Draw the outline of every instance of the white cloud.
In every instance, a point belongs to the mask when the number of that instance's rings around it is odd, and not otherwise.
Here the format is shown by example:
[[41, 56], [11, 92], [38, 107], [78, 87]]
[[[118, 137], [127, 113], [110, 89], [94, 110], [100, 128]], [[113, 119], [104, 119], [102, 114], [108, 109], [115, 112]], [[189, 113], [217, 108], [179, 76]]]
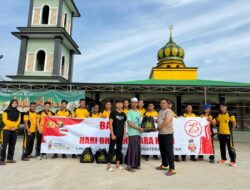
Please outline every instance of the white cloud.
[[226, 36], [222, 38], [213, 40], [209, 43], [208, 43], [201, 45], [200, 44], [192, 47], [189, 50], [190, 61], [195, 60], [199, 60], [208, 57], [217, 58], [221, 57], [225, 57], [229, 59], [236, 56], [238, 57], [236, 58], [248, 56], [250, 52], [249, 47], [250, 41], [250, 37], [248, 33], [243, 32], [237, 35], [230, 36]]
[[195, 3], [202, 3], [208, 1], [206, 0], [146, 0], [149, 2], [154, 3], [158, 3], [166, 6], [177, 7], [191, 5]]
[[[122, 61], [127, 57], [135, 55], [136, 53], [156, 44], [165, 39], [167, 40], [167, 26], [162, 22], [156, 22], [147, 30], [145, 25], [140, 26], [139, 23], [136, 31], [134, 28], [130, 31], [126, 31], [130, 34], [117, 41], [109, 41], [97, 44], [97, 46], [93, 46], [90, 51], [88, 51], [80, 57], [76, 59], [78, 67], [81, 63], [81, 70], [87, 70], [91, 71], [92, 69], [101, 68], [108, 65], [112, 68], [112, 64], [116, 64], [115, 62], [119, 60]], [[249, 19], [242, 20], [246, 14], [250, 13], [250, 3], [244, 6], [237, 2], [224, 7], [219, 7], [216, 9], [200, 15], [194, 15], [194, 18], [180, 22], [175, 25], [176, 29], [174, 32], [174, 36], [180, 38], [182, 42], [196, 39], [201, 37], [205, 39], [225, 32], [249, 23]], [[205, 47], [202, 49], [203, 43], [201, 40], [195, 50], [191, 45], [189, 53], [187, 57], [189, 61], [200, 58], [204, 55]], [[208, 46], [218, 46], [216, 41], [206, 42]], [[245, 35], [241, 37], [243, 45], [244, 43], [244, 38], [249, 37]], [[113, 32], [122, 32], [118, 30]], [[155, 63], [156, 59], [151, 61]], [[161, 21], [165, 19], [157, 19]], [[153, 53], [156, 55], [157, 51]], [[211, 52], [215, 53], [217, 52], [213, 51]]]

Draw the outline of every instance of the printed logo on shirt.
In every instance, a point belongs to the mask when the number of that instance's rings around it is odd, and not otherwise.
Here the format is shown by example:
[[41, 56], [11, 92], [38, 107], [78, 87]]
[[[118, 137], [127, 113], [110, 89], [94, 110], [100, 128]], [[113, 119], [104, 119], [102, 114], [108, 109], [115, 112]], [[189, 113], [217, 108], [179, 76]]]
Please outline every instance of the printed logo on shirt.
[[116, 115], [116, 119], [120, 120], [124, 120], [124, 116], [122, 116]]

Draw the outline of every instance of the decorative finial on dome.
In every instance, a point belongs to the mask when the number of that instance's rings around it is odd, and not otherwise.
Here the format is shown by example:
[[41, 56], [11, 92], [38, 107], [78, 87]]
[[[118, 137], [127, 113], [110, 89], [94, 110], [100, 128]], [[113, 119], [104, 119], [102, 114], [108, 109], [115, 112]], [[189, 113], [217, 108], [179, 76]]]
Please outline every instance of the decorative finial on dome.
[[172, 41], [172, 32], [174, 28], [174, 26], [172, 25], [169, 26], [170, 34], [170, 41]]

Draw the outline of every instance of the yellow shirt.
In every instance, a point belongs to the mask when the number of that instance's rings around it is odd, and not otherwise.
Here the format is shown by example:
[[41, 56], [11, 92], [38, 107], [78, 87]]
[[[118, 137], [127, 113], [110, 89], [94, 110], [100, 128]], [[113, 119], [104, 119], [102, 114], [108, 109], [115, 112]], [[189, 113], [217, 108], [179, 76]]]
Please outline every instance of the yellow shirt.
[[102, 118], [103, 114], [101, 112], [99, 113], [94, 114], [96, 113], [92, 113], [91, 117], [94, 118]]
[[88, 118], [90, 115], [89, 111], [85, 108], [76, 108], [74, 112], [74, 117], [79, 118]]
[[189, 114], [185, 113], [184, 112], [183, 117], [196, 117], [196, 114], [193, 113]]
[[210, 115], [206, 116], [205, 114], [201, 114], [200, 117], [210, 118], [212, 121], [213, 117]]
[[217, 117], [216, 121], [218, 122], [219, 128], [219, 134], [227, 134], [225, 135], [231, 134], [230, 127], [230, 122], [233, 123], [231, 122], [236, 122], [236, 120], [235, 116], [231, 115], [227, 112], [225, 114], [219, 113], [219, 115]]
[[[212, 121], [213, 120], [214, 123], [216, 123], [216, 120], [212, 118], [214, 117], [212, 115], [206, 116], [205, 114], [201, 114], [200, 117], [204, 117], [208, 119], [209, 117]], [[213, 124], [213, 123], [211, 123], [210, 125], [212, 128]]]
[[68, 117], [72, 117], [72, 113], [68, 110], [62, 111], [64, 110], [59, 109], [61, 110], [59, 110], [56, 112], [56, 116], [61, 116]]
[[41, 111], [37, 114], [37, 118], [39, 118], [40, 119], [39, 126], [42, 131], [43, 131], [44, 127], [44, 123], [46, 115], [47, 116], [53, 116], [54, 114], [50, 111], [46, 113], [45, 111]]
[[148, 111], [144, 114], [146, 115], [144, 116], [151, 117], [158, 117], [158, 112], [154, 110], [155, 111], [150, 111], [152, 112]]
[[146, 112], [146, 109], [144, 108], [139, 109], [138, 110], [141, 114], [141, 116], [144, 116]]
[[108, 118], [109, 118], [111, 111], [104, 110], [103, 113], [103, 117]]
[[123, 111], [121, 112], [124, 112], [127, 116], [127, 114], [129, 110], [127, 109], [123, 109]]
[[28, 126], [30, 130], [31, 134], [32, 133], [36, 132], [37, 126], [37, 113], [35, 112], [28, 111], [23, 117], [24, 122], [28, 122]]
[[17, 121], [12, 121], [8, 120], [8, 117], [6, 112], [2, 112], [2, 120], [4, 124], [4, 126], [3, 130], [8, 130], [12, 127], [16, 129], [17, 129], [20, 123], [21, 119], [21, 115], [20, 113]]

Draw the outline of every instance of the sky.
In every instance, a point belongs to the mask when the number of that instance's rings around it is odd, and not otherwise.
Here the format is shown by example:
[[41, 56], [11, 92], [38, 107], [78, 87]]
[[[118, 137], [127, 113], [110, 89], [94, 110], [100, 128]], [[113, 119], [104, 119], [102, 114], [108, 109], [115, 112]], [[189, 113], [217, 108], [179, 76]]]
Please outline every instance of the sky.
[[[231, 81], [250, 82], [249, 72], [250, 68], [250, 0], [146, 0], [74, 0], [82, 16], [74, 19], [73, 37], [79, 46], [82, 54], [75, 56], [73, 82], [112, 82], [148, 79], [151, 70], [157, 63], [157, 54], [160, 48], [168, 42], [169, 38], [169, 25], [174, 25], [173, 36], [174, 41], [180, 46], [184, 48], [185, 54], [185, 66], [198, 67], [198, 79]], [[0, 60], [0, 76], [12, 75], [16, 75], [19, 53], [20, 41], [10, 33], [17, 30], [16, 26], [27, 26], [28, 14], [29, 0], [9, 0], [1, 2], [0, 23], [0, 54], [4, 54], [4, 58]]]

